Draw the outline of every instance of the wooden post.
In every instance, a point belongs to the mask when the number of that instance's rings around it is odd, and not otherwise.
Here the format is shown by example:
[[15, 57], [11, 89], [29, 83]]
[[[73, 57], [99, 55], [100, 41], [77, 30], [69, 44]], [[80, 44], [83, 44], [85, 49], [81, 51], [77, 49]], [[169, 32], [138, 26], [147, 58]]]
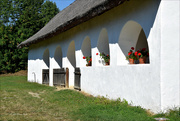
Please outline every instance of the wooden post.
[[69, 88], [69, 70], [70, 69], [66, 68], [66, 88]]

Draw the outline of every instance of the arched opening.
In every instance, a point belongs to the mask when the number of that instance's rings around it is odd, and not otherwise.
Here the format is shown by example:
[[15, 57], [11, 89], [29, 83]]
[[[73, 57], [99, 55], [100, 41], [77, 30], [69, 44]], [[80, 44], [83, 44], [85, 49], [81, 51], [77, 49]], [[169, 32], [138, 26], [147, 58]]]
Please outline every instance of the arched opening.
[[46, 68], [49, 68], [49, 50], [47, 48], [44, 52], [43, 56], [43, 60], [45, 64]]
[[[108, 34], [108, 33], [106, 29], [104, 28], [103, 28], [100, 33], [97, 45], [97, 47], [99, 55], [100, 55], [98, 59], [98, 63], [95, 65], [109, 65], [110, 63], [109, 64], [110, 60], [109, 43]], [[108, 64], [106, 64], [107, 61]]]
[[[137, 43], [136, 42], [135, 51], [139, 51], [139, 50], [142, 50], [143, 48], [147, 49], [145, 51], [147, 51], [149, 53], [149, 47], [148, 47], [148, 42], [147, 42], [147, 39], [145, 33], [144, 32], [143, 29], [141, 29], [138, 39]], [[149, 56], [146, 59], [145, 63], [149, 63]], [[139, 63], [138, 61], [136, 63]], [[149, 54], [148, 54], [149, 55]]]
[[82, 66], [86, 66], [84, 65], [89, 66], [93, 65], [92, 64], [91, 48], [91, 42], [89, 37], [86, 37], [83, 42], [82, 45], [81, 49], [83, 58], [81, 59], [83, 59], [82, 63], [83, 61], [82, 65], [83, 64]]
[[56, 50], [55, 51], [54, 58], [60, 68], [62, 68], [62, 51], [60, 46], [57, 46]]
[[76, 42], [72, 41], [71, 42], [69, 45], [67, 53], [67, 61], [66, 65], [69, 70], [69, 78], [68, 76], [69, 80], [69, 86], [71, 89], [71, 86], [74, 86], [74, 72], [76, 67], [76, 63], [75, 50], [75, 43]]
[[47, 48], [44, 52], [43, 57], [44, 65], [42, 69], [42, 84], [46, 84], [49, 85], [49, 51]]
[[73, 40], [69, 45], [68, 52], [67, 53], [67, 57], [71, 65], [75, 68], [76, 66], [75, 51], [75, 44]]
[[[127, 55], [128, 57], [128, 52], [130, 51], [131, 47], [133, 47], [136, 49], [132, 51], [134, 52], [138, 50], [142, 50], [140, 49], [146, 48], [146, 52], [147, 50], [149, 53], [149, 49], [147, 39], [142, 27], [141, 26], [141, 25], [134, 21], [128, 21], [124, 26], [122, 29], [120, 34], [118, 43], [120, 50], [121, 51], [117, 52], [118, 56], [117, 54], [117, 64], [120, 65], [125, 65], [129, 63], [129, 62], [126, 58]], [[147, 58], [146, 61], [146, 63], [149, 63], [149, 58]], [[139, 63], [137, 60], [136, 63]]]

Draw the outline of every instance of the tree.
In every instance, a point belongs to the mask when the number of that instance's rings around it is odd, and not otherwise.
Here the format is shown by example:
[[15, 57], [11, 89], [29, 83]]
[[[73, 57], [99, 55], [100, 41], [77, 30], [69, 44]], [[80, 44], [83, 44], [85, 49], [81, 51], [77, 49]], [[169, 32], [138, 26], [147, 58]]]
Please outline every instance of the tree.
[[44, 24], [47, 24], [49, 21], [49, 19], [50, 21], [53, 16], [51, 15], [56, 15], [59, 11], [59, 10], [56, 6], [56, 4], [51, 2], [52, 1], [46, 1], [42, 6], [41, 11], [42, 15], [41, 13], [42, 17], [42, 20]]
[[27, 60], [28, 54], [27, 56], [28, 51], [28, 47], [25, 47], [21, 49], [17, 49], [17, 45], [19, 44], [33, 35], [38, 31], [53, 17], [59, 12], [59, 10], [56, 5], [56, 4], [49, 1], [39, 0], [1, 0], [0, 3], [0, 49], [1, 47], [0, 56], [0, 73], [5, 72], [14, 72], [18, 71], [22, 69], [26, 69], [27, 65]]

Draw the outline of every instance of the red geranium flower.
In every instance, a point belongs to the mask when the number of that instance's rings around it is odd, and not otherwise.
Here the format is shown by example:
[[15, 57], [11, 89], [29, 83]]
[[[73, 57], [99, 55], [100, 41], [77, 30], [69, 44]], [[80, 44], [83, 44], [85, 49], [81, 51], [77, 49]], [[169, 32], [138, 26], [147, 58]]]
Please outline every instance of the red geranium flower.
[[89, 60], [92, 61], [92, 58]]
[[107, 56], [109, 56], [108, 54]]
[[95, 54], [98, 55], [98, 53]]
[[131, 47], [132, 50], [134, 50], [134, 47]]
[[140, 54], [142, 53], [138, 53], [138, 56], [142, 55]]
[[138, 52], [136, 50], [135, 55], [136, 57], [138, 53]]
[[129, 52], [128, 55], [131, 55], [132, 53], [133, 52]]
[[83, 55], [83, 59], [86, 59], [85, 55], [84, 57]]

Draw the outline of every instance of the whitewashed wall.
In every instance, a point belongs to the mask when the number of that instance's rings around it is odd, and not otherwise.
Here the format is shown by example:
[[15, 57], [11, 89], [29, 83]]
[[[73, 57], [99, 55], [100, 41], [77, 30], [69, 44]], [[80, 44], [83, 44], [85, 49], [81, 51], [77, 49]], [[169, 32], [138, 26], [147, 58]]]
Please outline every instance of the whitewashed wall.
[[[178, 107], [180, 105], [180, 101], [179, 64], [179, 55], [176, 53], [180, 53], [179, 48], [179, 35], [180, 31], [178, 27], [179, 18], [179, 1], [162, 0], [164, 1], [152, 0], [147, 1], [141, 0], [124, 2], [123, 4], [99, 16], [88, 21], [52, 38], [40, 43], [30, 46], [28, 65], [28, 81], [42, 83], [42, 69], [48, 68], [43, 60], [43, 54], [47, 48], [49, 52], [50, 86], [53, 86], [53, 68], [64, 68], [68, 67], [70, 72], [69, 79], [69, 85], [72, 89], [74, 85], [74, 67], [81, 67], [81, 90], [96, 96], [104, 96], [112, 99], [123, 98], [130, 102], [132, 101], [134, 105], [139, 105], [147, 109], [151, 109], [154, 113], [174, 106]], [[150, 64], [143, 64], [129, 65], [127, 60], [125, 60], [125, 55], [129, 50], [131, 46], [136, 46], [141, 30], [144, 31], [148, 43], [150, 56]], [[103, 66], [100, 57], [95, 54], [103, 51], [111, 56], [110, 66]], [[92, 67], [86, 67], [86, 62], [83, 58], [83, 56], [92, 55]], [[59, 55], [62, 56], [62, 65], [60, 60], [57, 63], [57, 48], [59, 48]]]
[[161, 102], [162, 106], [162, 110], [165, 110], [171, 107], [179, 105], [180, 107], [180, 1], [178, 0], [173, 1], [169, 0], [163, 0], [162, 4], [161, 20], [161, 98], [162, 96]]

